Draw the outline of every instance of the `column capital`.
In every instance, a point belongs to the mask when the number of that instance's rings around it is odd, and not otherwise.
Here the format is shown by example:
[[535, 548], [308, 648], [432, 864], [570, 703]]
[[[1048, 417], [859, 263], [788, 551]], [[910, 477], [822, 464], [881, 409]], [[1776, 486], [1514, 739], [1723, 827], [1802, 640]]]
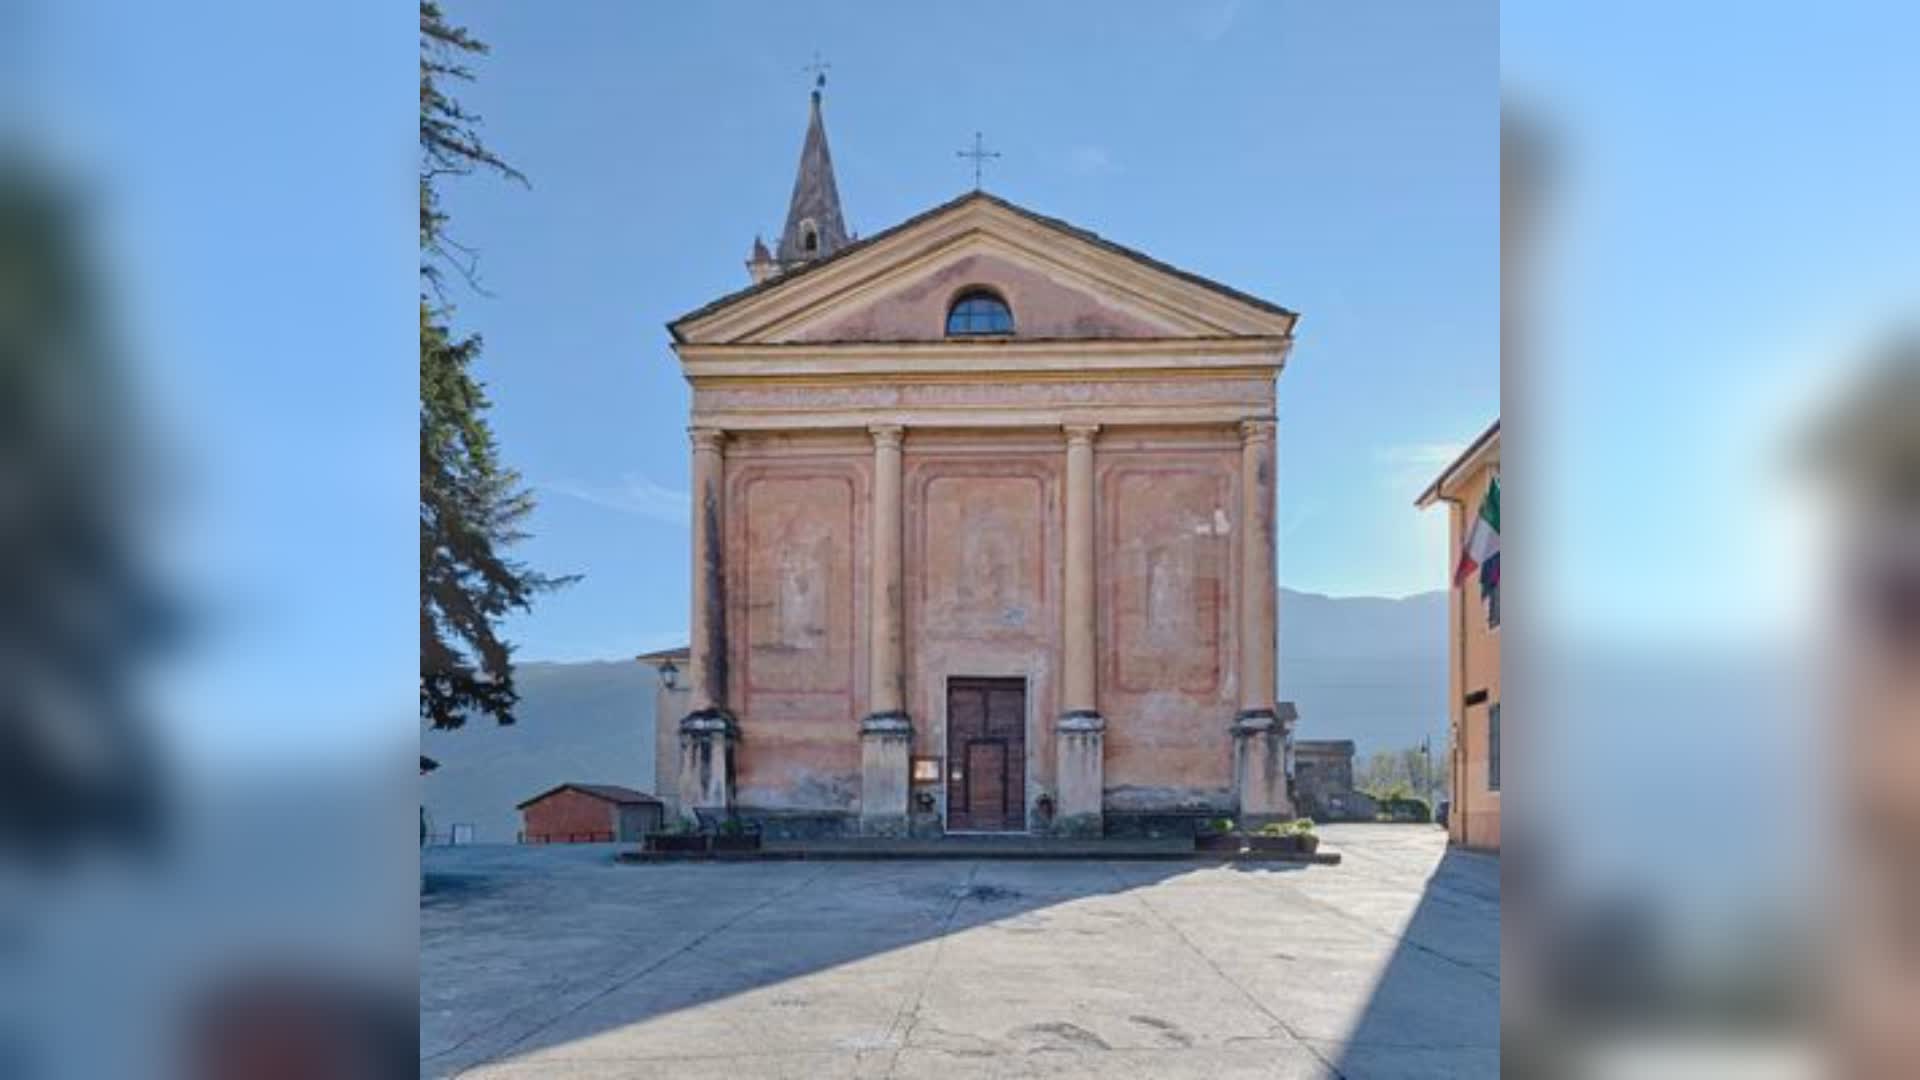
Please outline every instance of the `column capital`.
[[904, 427], [900, 425], [876, 424], [868, 426], [868, 430], [873, 439], [876, 448], [897, 448], [901, 445], [904, 434]]
[[1105, 718], [1095, 710], [1087, 709], [1074, 709], [1063, 714], [1057, 719], [1056, 730], [1061, 732], [1078, 733], [1092, 733], [1103, 732], [1106, 728]]
[[1260, 417], [1243, 420], [1239, 426], [1243, 443], [1271, 440], [1277, 429], [1277, 420], [1273, 417]]
[[693, 450], [698, 451], [720, 451], [728, 434], [723, 429], [697, 426], [687, 428]]
[[1086, 444], [1091, 442], [1102, 426], [1098, 424], [1065, 424], [1062, 429], [1069, 445]]

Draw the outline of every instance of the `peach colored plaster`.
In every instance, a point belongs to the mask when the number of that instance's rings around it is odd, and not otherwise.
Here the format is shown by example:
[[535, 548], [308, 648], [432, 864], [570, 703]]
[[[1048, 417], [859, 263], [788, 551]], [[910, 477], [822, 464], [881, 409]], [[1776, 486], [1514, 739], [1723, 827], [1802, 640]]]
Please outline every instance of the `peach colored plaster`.
[[1237, 704], [1238, 607], [1233, 586], [1238, 567], [1239, 477], [1240, 447], [1236, 432], [1225, 430], [1205, 434], [1120, 436], [1102, 440], [1096, 462], [1099, 498], [1100, 702], [1107, 719], [1105, 777], [1109, 809], [1166, 808], [1177, 805], [1224, 806], [1231, 804], [1232, 745], [1226, 731]]
[[1007, 676], [1027, 679], [1026, 799], [1030, 814], [1037, 799], [1053, 790], [1052, 720], [1057, 710], [1059, 602], [1062, 571], [1062, 449], [1059, 438], [977, 435], [959, 439], [908, 439], [906, 463], [907, 603], [907, 701], [914, 720], [916, 753], [945, 754], [945, 686], [953, 676]]
[[[1230, 801], [1232, 746], [1226, 730], [1237, 703], [1238, 610], [1232, 582], [1238, 567], [1239, 433], [1223, 430], [1103, 436], [1096, 456], [1099, 706], [1106, 716], [1105, 779], [1110, 809], [1225, 805]], [[731, 703], [743, 729], [736, 764], [736, 803], [746, 807], [851, 811], [860, 805], [860, 717], [868, 711], [867, 537], [872, 454], [863, 433], [840, 440], [742, 437], [727, 458]], [[908, 436], [903, 465], [906, 705], [914, 724], [914, 753], [944, 754], [945, 679], [970, 675], [1020, 676], [1028, 679], [1027, 804], [1055, 791], [1053, 725], [1060, 710], [1065, 440], [1061, 436], [970, 434]]]
[[[1501, 793], [1489, 787], [1490, 706], [1501, 702], [1500, 630], [1489, 625], [1487, 604], [1481, 599], [1477, 575], [1471, 576], [1461, 587], [1450, 589], [1451, 689], [1452, 730], [1459, 744], [1454, 748], [1453, 801], [1448, 827], [1455, 842], [1476, 848], [1500, 849]], [[1498, 443], [1490, 460], [1449, 485], [1444, 494], [1459, 501], [1449, 504], [1449, 559], [1457, 556], [1499, 464]], [[1468, 708], [1465, 696], [1485, 690], [1486, 702]], [[1503, 746], [1508, 744], [1503, 716]]]
[[1171, 335], [1172, 331], [1108, 305], [1086, 291], [1066, 286], [1025, 265], [996, 255], [970, 254], [948, 262], [839, 317], [802, 330], [793, 339], [806, 342], [942, 340], [947, 310], [961, 290], [982, 285], [999, 292], [1013, 310], [1019, 335], [1024, 339], [1063, 338], [1086, 339], [1145, 338]]
[[849, 811], [858, 807], [860, 766], [859, 717], [866, 707], [867, 657], [865, 630], [868, 507], [872, 452], [863, 431], [855, 441], [741, 437], [728, 456], [727, 577], [731, 703], [743, 733], [736, 750], [735, 801], [740, 806]]

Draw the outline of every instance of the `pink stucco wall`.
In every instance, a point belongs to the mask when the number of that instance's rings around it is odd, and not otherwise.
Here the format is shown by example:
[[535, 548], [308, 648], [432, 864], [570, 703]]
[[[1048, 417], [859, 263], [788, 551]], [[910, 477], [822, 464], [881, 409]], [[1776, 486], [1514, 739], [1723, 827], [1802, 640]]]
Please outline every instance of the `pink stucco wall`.
[[1144, 432], [1103, 437], [1096, 454], [1099, 705], [1108, 722], [1105, 747], [1107, 804], [1112, 809], [1161, 809], [1181, 805], [1225, 806], [1231, 800], [1232, 747], [1226, 731], [1237, 707], [1239, 454], [1237, 433], [1224, 429], [1212, 433]]
[[[1099, 699], [1108, 721], [1105, 751], [1107, 805], [1116, 810], [1226, 805], [1231, 799], [1231, 743], [1226, 731], [1236, 708], [1239, 442], [1232, 428], [1213, 431], [1133, 431], [1101, 436], [1095, 455]], [[860, 719], [867, 711], [867, 527], [872, 469], [870, 441], [850, 433], [835, 437], [741, 436], [727, 463], [728, 642], [730, 699], [741, 723], [735, 786], [740, 805], [767, 809], [853, 811], [860, 806]], [[913, 432], [907, 439], [903, 462], [906, 704], [914, 723], [914, 754], [945, 754], [946, 679], [967, 676], [1017, 676], [1028, 685], [1027, 806], [1056, 791], [1054, 722], [1058, 716], [1063, 577], [1064, 442], [1049, 432]]]
[[946, 314], [956, 296], [966, 288], [984, 285], [1000, 293], [1012, 310], [1022, 339], [1066, 338], [1099, 339], [1157, 337], [1169, 331], [1103, 302], [1097, 296], [1003, 257], [984, 253], [962, 256], [910, 280], [841, 315], [796, 333], [795, 340], [814, 342], [943, 340]]
[[837, 437], [743, 436], [729, 451], [727, 466], [727, 644], [729, 699], [744, 731], [735, 756], [736, 799], [741, 805], [823, 810], [857, 810], [861, 759], [857, 724], [866, 698], [866, 542], [872, 457], [863, 437]]
[[914, 718], [916, 753], [946, 754], [946, 683], [952, 677], [1003, 675], [1027, 680], [1026, 806], [1053, 790], [1053, 718], [1057, 712], [1062, 565], [1062, 446], [1042, 434], [910, 437], [904, 471], [907, 701]]

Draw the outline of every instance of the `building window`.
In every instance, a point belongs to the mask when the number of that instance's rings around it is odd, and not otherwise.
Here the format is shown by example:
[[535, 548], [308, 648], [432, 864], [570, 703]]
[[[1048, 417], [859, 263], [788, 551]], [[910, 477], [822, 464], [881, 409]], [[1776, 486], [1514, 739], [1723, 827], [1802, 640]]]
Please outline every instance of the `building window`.
[[1500, 703], [1495, 703], [1490, 706], [1488, 716], [1488, 790], [1499, 791], [1501, 787], [1501, 752]]
[[818, 235], [816, 227], [811, 220], [807, 219], [802, 221], [801, 232], [801, 242], [802, 250], [808, 255], [815, 254], [818, 250]]
[[962, 294], [949, 310], [946, 327], [947, 336], [989, 335], [1011, 335], [1014, 331], [1013, 319], [1007, 303], [994, 294], [983, 290], [974, 290]]

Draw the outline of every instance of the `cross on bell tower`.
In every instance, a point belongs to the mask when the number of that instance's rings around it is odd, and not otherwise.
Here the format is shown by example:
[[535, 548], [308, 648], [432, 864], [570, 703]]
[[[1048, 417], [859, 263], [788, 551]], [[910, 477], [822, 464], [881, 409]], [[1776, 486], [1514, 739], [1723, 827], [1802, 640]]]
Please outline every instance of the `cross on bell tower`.
[[802, 67], [801, 72], [814, 75], [814, 96], [817, 101], [820, 92], [826, 84], [826, 72], [831, 69], [831, 64], [823, 60], [820, 51], [814, 50], [812, 62]]
[[990, 159], [997, 159], [1001, 157], [1000, 153], [985, 150], [982, 132], [975, 131], [972, 150], [962, 150], [955, 152], [958, 157], [972, 159], [974, 178], [974, 190], [979, 191], [982, 186], [982, 175], [984, 163]]

